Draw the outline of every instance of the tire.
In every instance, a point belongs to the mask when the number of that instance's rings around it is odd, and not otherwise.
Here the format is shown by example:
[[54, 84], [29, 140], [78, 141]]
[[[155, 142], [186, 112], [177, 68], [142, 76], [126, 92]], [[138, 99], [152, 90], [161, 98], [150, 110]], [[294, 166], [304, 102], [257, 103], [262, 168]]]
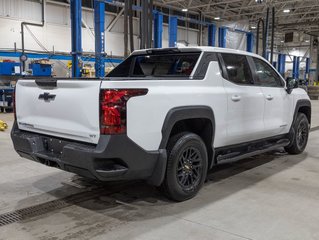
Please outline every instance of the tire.
[[170, 138], [167, 147], [167, 167], [164, 180], [160, 188], [165, 195], [172, 200], [180, 202], [193, 198], [196, 195], [203, 185], [206, 178], [208, 165], [207, 149], [202, 139], [196, 134], [188, 132], [183, 132]]
[[305, 149], [307, 145], [309, 134], [310, 125], [308, 120], [305, 114], [301, 113], [298, 113], [296, 120], [294, 123], [292, 131], [293, 131], [291, 142], [289, 146], [285, 147], [285, 150], [290, 154], [298, 154], [302, 153]]

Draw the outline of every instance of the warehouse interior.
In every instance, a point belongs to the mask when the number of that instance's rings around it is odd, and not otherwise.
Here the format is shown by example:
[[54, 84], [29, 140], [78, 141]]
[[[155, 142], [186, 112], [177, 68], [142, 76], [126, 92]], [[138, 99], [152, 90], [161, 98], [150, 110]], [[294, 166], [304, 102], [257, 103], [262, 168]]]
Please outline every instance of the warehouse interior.
[[[0, 127], [0, 240], [17, 239], [207, 239], [299, 240], [319, 239], [317, 223], [319, 216], [318, 204], [319, 156], [318, 150], [319, 138], [319, 0], [14, 0], [0, 0]], [[18, 80], [24, 78], [91, 79], [104, 78], [136, 50], [147, 49], [194, 47], [201, 46], [239, 50], [260, 55], [270, 63], [284, 79], [292, 78], [298, 81], [299, 88], [303, 88], [311, 98], [312, 115], [308, 146], [301, 155], [289, 155], [281, 148], [270, 152], [217, 166], [209, 171], [203, 188], [196, 197], [187, 201], [176, 203], [161, 195], [157, 188], [139, 180], [120, 182], [100, 182], [39, 164], [22, 158], [15, 152], [10, 134], [15, 121], [14, 108], [14, 92]]]

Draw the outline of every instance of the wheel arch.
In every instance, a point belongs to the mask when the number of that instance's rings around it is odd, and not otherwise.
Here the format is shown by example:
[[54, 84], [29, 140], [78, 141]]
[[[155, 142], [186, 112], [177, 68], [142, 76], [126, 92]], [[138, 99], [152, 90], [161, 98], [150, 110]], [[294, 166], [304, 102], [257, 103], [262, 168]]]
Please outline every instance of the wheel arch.
[[296, 104], [295, 109], [293, 120], [293, 122], [291, 128], [295, 122], [295, 121], [297, 117], [298, 113], [304, 113], [306, 116], [310, 124], [311, 124], [311, 104], [310, 100], [302, 99], [303, 100], [298, 100]]
[[299, 100], [298, 100], [295, 107], [293, 119], [288, 136], [290, 140], [290, 144], [284, 148], [289, 153], [293, 154], [297, 154], [303, 151], [304, 150], [300, 151], [297, 146], [296, 148], [296, 143], [295, 138], [297, 133], [295, 127], [299, 112], [300, 113], [304, 113], [307, 118], [309, 122], [310, 125], [311, 123], [311, 104], [310, 100], [303, 99]]
[[160, 149], [165, 149], [169, 140], [173, 133], [173, 135], [186, 130], [198, 134], [203, 140], [207, 148], [208, 156], [208, 170], [212, 167], [213, 163], [214, 151], [215, 122], [214, 111], [208, 106], [185, 106], [183, 107], [177, 107], [170, 110], [167, 114], [164, 121], [162, 128], [162, 139], [160, 145]]

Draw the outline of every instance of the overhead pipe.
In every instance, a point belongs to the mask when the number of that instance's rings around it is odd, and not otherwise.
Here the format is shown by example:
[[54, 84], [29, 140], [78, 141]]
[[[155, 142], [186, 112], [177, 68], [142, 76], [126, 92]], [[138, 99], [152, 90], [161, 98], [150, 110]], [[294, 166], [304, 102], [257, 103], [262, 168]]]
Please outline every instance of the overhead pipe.
[[145, 0], [140, 0], [140, 5], [142, 10], [140, 14], [140, 49], [144, 49], [145, 47], [145, 29], [144, 31], [145, 26], [144, 21], [145, 23]]
[[[43, 27], [45, 23], [45, 0], [42, 0], [42, 4], [41, 13], [42, 15], [41, 24], [33, 23], [29, 22], [25, 22], [25, 21], [21, 23], [21, 37], [22, 55], [26, 54], [25, 53], [25, 41], [24, 26], [28, 26], [26, 25], [32, 26]], [[23, 61], [22, 64], [22, 70], [24, 73], [25, 69], [25, 61]]]
[[141, 37], [141, 41], [140, 48], [143, 49], [147, 48], [151, 48], [152, 44], [152, 38], [153, 18], [153, 0], [141, 0], [141, 6], [142, 10], [140, 20], [140, 24], [141, 34], [140, 32]]
[[256, 54], [259, 54], [259, 40], [260, 30], [260, 26], [262, 26], [262, 53], [264, 53], [264, 42], [265, 36], [264, 38], [265, 34], [265, 26], [264, 21], [261, 17], [258, 21], [257, 28], [257, 34], [256, 39], [257, 37], [256, 46]]
[[148, 0], [143, 0], [143, 16], [144, 16], [143, 21], [143, 25], [144, 33], [143, 31], [144, 39], [143, 49], [147, 48], [148, 38]]
[[[139, 48], [142, 49], [142, 15], [141, 10], [138, 14], [139, 18], [138, 25], [139, 23]], [[142, 5], [142, 1], [144, 0], [137, 0], [137, 4], [140, 8]]]
[[129, 32], [130, 44], [130, 48], [131, 54], [134, 50], [134, 36], [133, 19], [133, 0], [128, 0], [129, 9], [128, 14], [129, 12]]
[[127, 5], [130, 5], [126, 2], [124, 5], [124, 56], [127, 57], [129, 55], [128, 50], [128, 20], [129, 6]]
[[[201, 46], [203, 41], [202, 42], [203, 32], [203, 27], [204, 26], [200, 25], [198, 37], [198, 40], [197, 41], [199, 46]], [[200, 10], [199, 15], [199, 21], [202, 21], [202, 13]]]
[[275, 7], [273, 7], [272, 10], [272, 29], [271, 44], [271, 50], [270, 63], [273, 64], [274, 48], [274, 42], [275, 26]]
[[[267, 45], [268, 41], [269, 23], [269, 17], [270, 9], [268, 8], [267, 7], [266, 22], [261, 18], [258, 20], [257, 29], [257, 33], [256, 50], [256, 54], [259, 54], [259, 42], [260, 30], [260, 26], [262, 26], [262, 56], [265, 58], [267, 58]], [[273, 10], [273, 20], [272, 39], [273, 41], [274, 33], [274, 18], [275, 20], [274, 13], [274, 7]], [[272, 48], [273, 50], [273, 46], [272, 44]]]
[[149, 0], [148, 5], [148, 41], [147, 48], [151, 48], [152, 46], [152, 35], [153, 19], [153, 0]]
[[267, 45], [268, 41], [269, 25], [269, 18], [270, 10], [268, 6], [267, 11], [266, 17], [265, 30], [264, 36], [263, 49], [263, 57], [267, 59]]

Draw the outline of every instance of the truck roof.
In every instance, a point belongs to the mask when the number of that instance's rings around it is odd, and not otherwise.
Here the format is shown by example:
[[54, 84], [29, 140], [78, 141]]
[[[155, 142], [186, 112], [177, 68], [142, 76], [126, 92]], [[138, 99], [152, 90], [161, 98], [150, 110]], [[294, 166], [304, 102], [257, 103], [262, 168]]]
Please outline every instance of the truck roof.
[[192, 51], [211, 52], [225, 53], [238, 54], [251, 56], [259, 58], [263, 58], [261, 56], [254, 53], [252, 53], [245, 51], [227, 48], [212, 47], [206, 46], [193, 46], [191, 47], [184, 47], [166, 48], [162, 48], [158, 49], [154, 48], [147, 49], [137, 50], [132, 53], [133, 55], [138, 54], [143, 54], [154, 51], [155, 52], [166, 52], [173, 51], [171, 52], [178, 51], [185, 52]]

